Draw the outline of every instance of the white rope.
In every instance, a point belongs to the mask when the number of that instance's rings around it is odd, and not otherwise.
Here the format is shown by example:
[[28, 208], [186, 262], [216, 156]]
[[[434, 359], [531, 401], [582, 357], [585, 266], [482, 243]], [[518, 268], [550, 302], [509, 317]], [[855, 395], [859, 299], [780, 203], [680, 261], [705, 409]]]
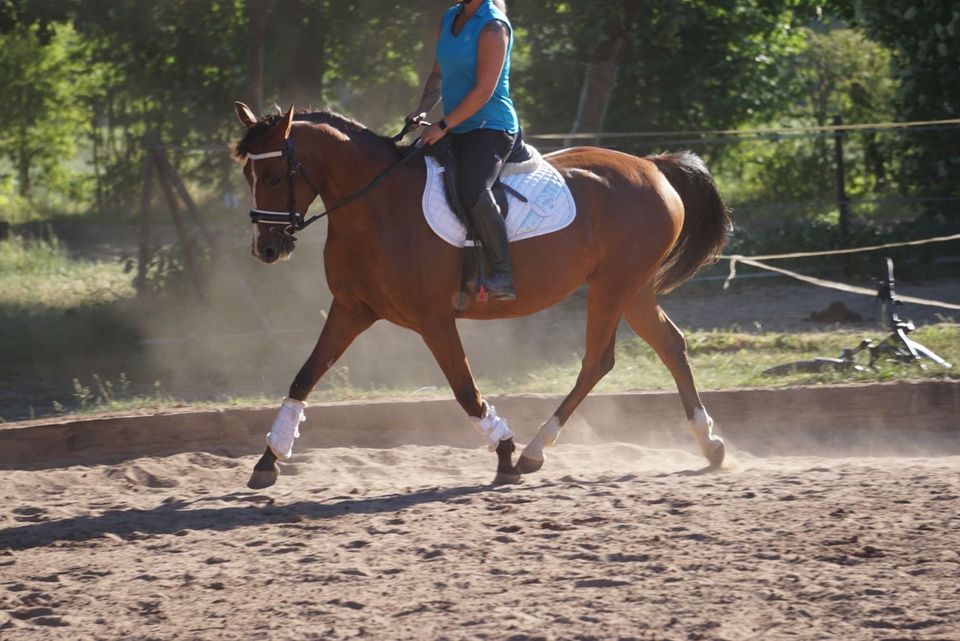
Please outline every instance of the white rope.
[[525, 134], [525, 137], [533, 139], [550, 140], [614, 138], [650, 138], [671, 136], [718, 135], [729, 135], [733, 136], [742, 135], [803, 133], [849, 131], [869, 129], [898, 129], [940, 125], [960, 125], [960, 119], [947, 119], [941, 120], [830, 125], [805, 127], [783, 128], [730, 129], [726, 130], [699, 130], [648, 132], [623, 132], [571, 133]]
[[[909, 246], [915, 246], [956, 240], [960, 240], [960, 234], [910, 241], [907, 241], [855, 248], [822, 251], [750, 256], [754, 260], [768, 260], [836, 255], [850, 254], [873, 251], [884, 249]], [[740, 255], [720, 255], [721, 259], [739, 260], [746, 257]]]
[[[873, 297], [877, 295], [876, 290], [826, 280], [804, 275], [788, 270], [768, 265], [754, 259], [742, 257], [731, 257], [731, 270], [728, 278], [724, 285], [724, 289], [728, 288], [730, 283], [736, 274], [735, 265], [739, 262], [758, 268], [782, 274], [810, 284], [855, 294], [865, 295]], [[907, 296], [897, 294], [896, 298], [901, 301], [926, 306], [936, 307], [953, 310], [960, 310], [960, 305], [938, 301]]]

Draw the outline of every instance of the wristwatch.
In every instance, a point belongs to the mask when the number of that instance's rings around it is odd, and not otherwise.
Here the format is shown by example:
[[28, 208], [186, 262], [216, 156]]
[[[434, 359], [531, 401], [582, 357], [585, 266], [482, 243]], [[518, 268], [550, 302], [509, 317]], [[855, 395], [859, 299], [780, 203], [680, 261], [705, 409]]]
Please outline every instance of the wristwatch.
[[446, 122], [445, 118], [441, 118], [437, 123], [439, 127], [442, 131], [446, 131], [448, 128], [447, 122]]

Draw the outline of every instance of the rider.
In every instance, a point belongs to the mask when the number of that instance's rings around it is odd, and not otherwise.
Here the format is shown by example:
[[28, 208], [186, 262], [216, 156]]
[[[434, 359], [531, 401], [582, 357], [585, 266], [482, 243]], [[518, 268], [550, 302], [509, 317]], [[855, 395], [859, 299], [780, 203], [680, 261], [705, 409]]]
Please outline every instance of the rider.
[[460, 201], [473, 218], [490, 270], [484, 285], [493, 297], [502, 300], [512, 300], [516, 298], [505, 223], [491, 188], [512, 149], [519, 129], [517, 115], [509, 94], [510, 55], [513, 43], [513, 35], [504, 0], [460, 0], [444, 14], [438, 39], [434, 68], [426, 82], [418, 109], [408, 116], [408, 121], [420, 122], [442, 98], [445, 116], [423, 132], [422, 141], [431, 146], [450, 134], [457, 170], [457, 185]]

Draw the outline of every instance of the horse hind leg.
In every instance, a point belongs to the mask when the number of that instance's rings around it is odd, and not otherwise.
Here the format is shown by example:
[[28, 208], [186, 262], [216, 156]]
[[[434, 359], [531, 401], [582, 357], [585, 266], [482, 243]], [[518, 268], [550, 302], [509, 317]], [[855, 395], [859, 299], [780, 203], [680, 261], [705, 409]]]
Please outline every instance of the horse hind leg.
[[540, 429], [523, 450], [517, 464], [517, 468], [523, 475], [535, 472], [542, 468], [545, 458], [543, 450], [554, 445], [565, 423], [576, 408], [594, 387], [614, 367], [616, 331], [621, 316], [622, 306], [615, 294], [600, 293], [594, 286], [588, 293], [587, 330], [586, 350], [575, 386], [563, 401], [554, 414]]
[[684, 335], [658, 305], [652, 289], [647, 288], [628, 305], [624, 315], [633, 330], [652, 347], [674, 378], [684, 407], [690, 430], [697, 441], [702, 453], [713, 467], [720, 467], [725, 457], [725, 442], [713, 433], [713, 420], [707, 412], [699, 395], [689, 363]]

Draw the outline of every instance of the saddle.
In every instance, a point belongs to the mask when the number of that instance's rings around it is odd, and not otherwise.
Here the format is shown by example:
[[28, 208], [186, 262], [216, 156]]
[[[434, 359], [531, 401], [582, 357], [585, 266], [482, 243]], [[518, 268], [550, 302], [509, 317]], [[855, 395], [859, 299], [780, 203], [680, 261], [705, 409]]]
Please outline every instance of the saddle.
[[[460, 298], [463, 305], [474, 295], [483, 298], [483, 258], [477, 233], [472, 220], [462, 203], [457, 188], [457, 168], [450, 138], [444, 138], [427, 150], [427, 155], [432, 156], [443, 169], [444, 192], [449, 206], [467, 230], [466, 246], [475, 250], [465, 252], [462, 271], [461, 292]], [[522, 164], [535, 162], [540, 156], [522, 139], [522, 131], [518, 131], [513, 147], [502, 166], [500, 172], [491, 189], [502, 215], [506, 220], [509, 210], [508, 193], [524, 203], [528, 202], [527, 197], [500, 181], [501, 176], [511, 173], [522, 173]]]
[[[446, 197], [450, 207], [468, 230], [468, 240], [476, 240], [472, 223], [460, 200], [457, 188], [457, 171], [451, 139], [444, 138], [428, 149], [426, 153], [437, 161], [443, 169], [443, 179]], [[522, 132], [518, 131], [513, 147], [501, 168], [501, 176], [510, 173], [523, 163], [532, 161], [538, 157], [538, 153], [523, 141]], [[499, 175], [491, 189], [505, 219], [508, 213], [508, 201], [506, 196], [508, 192], [522, 202], [528, 202], [526, 197], [502, 182]]]

